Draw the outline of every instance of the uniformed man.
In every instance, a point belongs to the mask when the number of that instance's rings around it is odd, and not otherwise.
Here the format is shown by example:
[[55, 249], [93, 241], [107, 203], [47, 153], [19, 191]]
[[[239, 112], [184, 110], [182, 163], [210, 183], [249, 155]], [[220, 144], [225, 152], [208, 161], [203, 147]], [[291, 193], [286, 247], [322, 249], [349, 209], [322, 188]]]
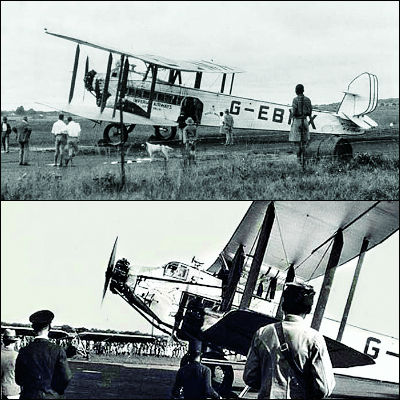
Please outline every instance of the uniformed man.
[[311, 117], [312, 111], [312, 106], [311, 101], [308, 97], [304, 96], [304, 86], [301, 84], [297, 84], [295, 90], [297, 96], [293, 99], [292, 106], [292, 122], [291, 129], [289, 135], [289, 141], [294, 142], [297, 149], [297, 156], [300, 162], [304, 163], [305, 149], [309, 140], [310, 140], [309, 125], [307, 117]]
[[72, 376], [67, 360], [65, 352], [62, 348], [49, 341], [48, 336], [54, 315], [50, 310], [41, 310], [31, 315], [29, 319], [36, 336], [33, 342], [21, 349], [17, 358], [15, 373], [16, 383], [22, 387], [21, 395], [20, 399], [31, 399], [60, 398], [63, 394]]
[[[201, 353], [199, 349], [192, 348], [188, 354], [188, 362], [179, 369], [177, 373], [175, 383], [172, 390], [172, 397], [175, 399], [195, 399], [200, 400], [208, 398], [216, 399], [220, 399], [220, 397], [216, 391], [212, 388], [211, 381], [211, 369], [200, 363], [200, 357]], [[182, 395], [182, 390], [183, 392], [183, 398]]]
[[335, 383], [332, 366], [324, 338], [319, 332], [305, 325], [304, 320], [305, 316], [311, 312], [315, 292], [311, 286], [301, 284], [291, 283], [284, 289], [282, 309], [285, 314], [284, 321], [262, 327], [256, 333], [253, 339], [244, 371], [243, 379], [247, 385], [259, 391], [258, 398], [263, 399], [291, 398], [302, 399], [321, 399], [328, 396], [332, 393]]
[[225, 109], [225, 112], [223, 116], [223, 129], [222, 129], [226, 136], [226, 140], [225, 144], [226, 146], [231, 145], [233, 145], [233, 129], [234, 121], [232, 115], [230, 115], [229, 110], [229, 109]]
[[1, 349], [1, 399], [18, 399], [20, 392], [20, 387], [16, 384], [15, 379], [15, 366], [16, 360], [18, 353], [15, 349], [16, 342], [19, 340], [16, 334], [15, 330], [9, 329], [5, 329], [3, 336], [3, 345]]

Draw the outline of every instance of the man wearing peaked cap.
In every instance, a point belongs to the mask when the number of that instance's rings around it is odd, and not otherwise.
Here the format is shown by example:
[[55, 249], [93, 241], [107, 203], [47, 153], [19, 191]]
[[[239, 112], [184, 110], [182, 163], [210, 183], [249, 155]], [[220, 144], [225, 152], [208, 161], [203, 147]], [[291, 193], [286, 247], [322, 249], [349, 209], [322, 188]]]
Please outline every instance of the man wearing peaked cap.
[[60, 347], [49, 341], [48, 335], [51, 328], [51, 323], [54, 318], [54, 314], [48, 310], [43, 310], [33, 313], [29, 318], [36, 336], [33, 342], [21, 349], [17, 358], [15, 372], [16, 383], [21, 386], [21, 399], [56, 398], [60, 398], [63, 394], [72, 376], [67, 360], [65, 351]]
[[15, 343], [19, 340], [16, 334], [15, 330], [9, 329], [5, 329], [3, 336], [3, 345], [1, 349], [1, 398], [6, 399], [18, 399], [20, 392], [20, 388], [15, 382], [15, 364], [18, 353], [15, 349]]
[[332, 366], [324, 338], [319, 332], [311, 328], [304, 323], [305, 316], [311, 312], [315, 292], [312, 286], [299, 283], [288, 283], [282, 294], [283, 298], [282, 309], [285, 314], [284, 321], [265, 326], [259, 329], [254, 336], [249, 352], [243, 376], [245, 383], [249, 386], [259, 391], [258, 399], [294, 398], [301, 399], [321, 399], [328, 396], [332, 393], [335, 383]]

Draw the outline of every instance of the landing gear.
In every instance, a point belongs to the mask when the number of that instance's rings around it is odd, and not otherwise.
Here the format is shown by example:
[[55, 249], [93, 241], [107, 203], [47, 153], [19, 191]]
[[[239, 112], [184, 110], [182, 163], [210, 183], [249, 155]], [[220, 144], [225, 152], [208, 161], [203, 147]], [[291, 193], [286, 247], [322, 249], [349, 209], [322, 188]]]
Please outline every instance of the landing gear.
[[175, 138], [177, 131], [177, 127], [166, 127], [154, 126], [155, 134], [156, 138], [162, 140], [171, 140]]
[[112, 123], [108, 125], [107, 125], [103, 133], [103, 140], [105, 143], [116, 144], [121, 142], [124, 143], [126, 142], [128, 138], [128, 134], [134, 129], [135, 125], [133, 124], [128, 127], [130, 128], [128, 128], [124, 125], [122, 125], [122, 130], [121, 128], [121, 124], [117, 123]]

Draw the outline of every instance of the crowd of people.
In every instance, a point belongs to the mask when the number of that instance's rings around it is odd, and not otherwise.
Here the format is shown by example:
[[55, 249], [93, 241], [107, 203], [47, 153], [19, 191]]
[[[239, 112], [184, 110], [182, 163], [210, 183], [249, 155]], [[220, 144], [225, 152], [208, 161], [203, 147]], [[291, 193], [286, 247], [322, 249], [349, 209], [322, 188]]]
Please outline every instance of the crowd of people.
[[[107, 341], [100, 341], [81, 339], [77, 336], [75, 338], [49, 339], [52, 342], [65, 349], [72, 345], [77, 348], [79, 354], [114, 356], [123, 356], [127, 357], [138, 356], [150, 356], [176, 358], [182, 358], [187, 351], [187, 344], [184, 342], [176, 342], [164, 337], [157, 337], [154, 341], [144, 342], [122, 342], [106, 340]], [[17, 351], [34, 341], [35, 336], [20, 336], [18, 341], [14, 345], [14, 349]]]

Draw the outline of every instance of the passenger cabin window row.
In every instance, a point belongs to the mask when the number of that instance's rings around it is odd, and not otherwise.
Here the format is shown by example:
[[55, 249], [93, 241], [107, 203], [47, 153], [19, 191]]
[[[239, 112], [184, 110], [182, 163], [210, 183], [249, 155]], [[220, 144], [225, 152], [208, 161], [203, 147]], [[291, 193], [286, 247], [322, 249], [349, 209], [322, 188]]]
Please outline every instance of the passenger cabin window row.
[[[164, 93], [159, 92], [155, 92], [153, 100], [156, 101], [173, 105], [177, 105], [179, 106], [184, 98], [184, 96], [175, 95]], [[138, 98], [149, 99], [150, 95], [150, 91], [146, 89], [139, 88], [133, 87], [128, 87], [127, 92], [128, 96], [136, 97]]]

